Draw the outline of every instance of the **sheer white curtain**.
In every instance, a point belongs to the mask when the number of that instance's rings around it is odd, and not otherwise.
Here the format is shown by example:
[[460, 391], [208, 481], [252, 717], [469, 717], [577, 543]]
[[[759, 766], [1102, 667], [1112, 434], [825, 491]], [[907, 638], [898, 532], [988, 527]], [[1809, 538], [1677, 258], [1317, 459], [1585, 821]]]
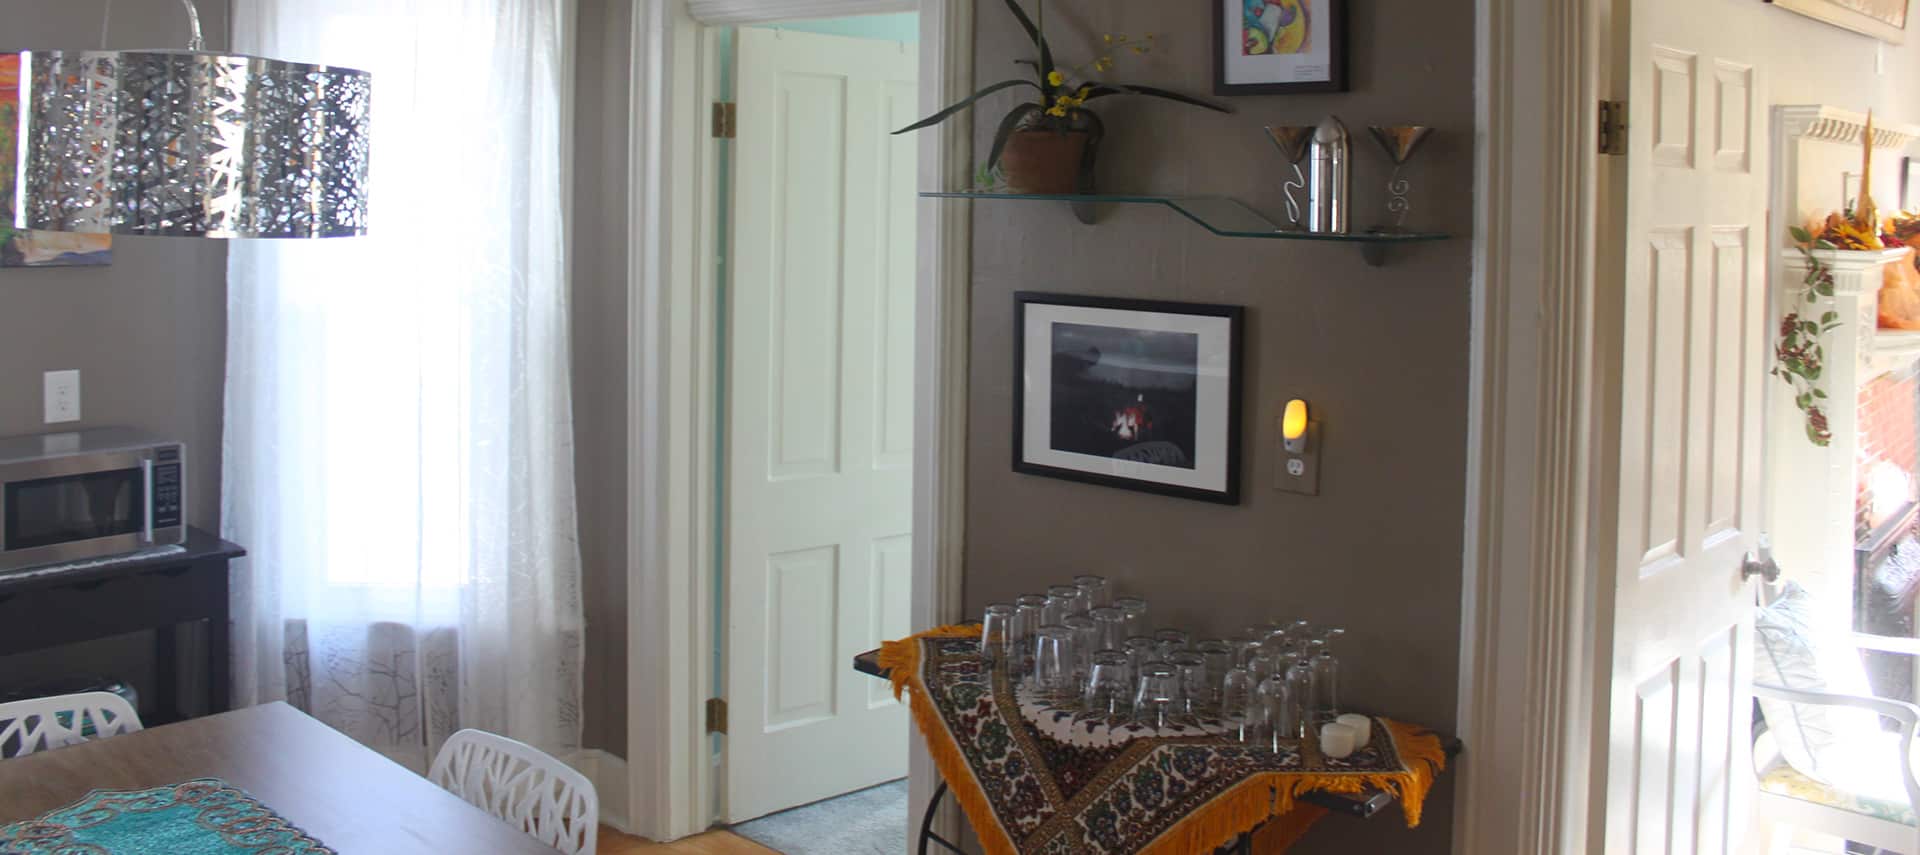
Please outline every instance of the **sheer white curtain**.
[[370, 238], [323, 241], [236, 242], [230, 247], [223, 532], [251, 552], [235, 571], [235, 687], [238, 703], [287, 699], [363, 742], [417, 767], [458, 727], [479, 727], [556, 752], [578, 747], [582, 644], [562, 218], [561, 132], [565, 103], [562, 0], [235, 0], [236, 51], [366, 69], [374, 74]]

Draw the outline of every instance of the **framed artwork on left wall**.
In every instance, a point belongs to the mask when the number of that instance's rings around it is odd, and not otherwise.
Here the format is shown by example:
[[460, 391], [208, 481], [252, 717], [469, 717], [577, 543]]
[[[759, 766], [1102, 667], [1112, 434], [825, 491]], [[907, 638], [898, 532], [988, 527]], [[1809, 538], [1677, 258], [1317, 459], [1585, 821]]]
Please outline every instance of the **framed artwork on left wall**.
[[1015, 294], [1015, 375], [1013, 467], [1017, 472], [1224, 504], [1240, 503], [1242, 329], [1244, 312], [1242, 307], [1022, 292]]
[[102, 266], [111, 263], [111, 235], [106, 235], [20, 230], [13, 228], [12, 220], [15, 198], [15, 164], [17, 159], [20, 98], [20, 58], [18, 53], [0, 53], [0, 165], [5, 165], [0, 171], [0, 267]]

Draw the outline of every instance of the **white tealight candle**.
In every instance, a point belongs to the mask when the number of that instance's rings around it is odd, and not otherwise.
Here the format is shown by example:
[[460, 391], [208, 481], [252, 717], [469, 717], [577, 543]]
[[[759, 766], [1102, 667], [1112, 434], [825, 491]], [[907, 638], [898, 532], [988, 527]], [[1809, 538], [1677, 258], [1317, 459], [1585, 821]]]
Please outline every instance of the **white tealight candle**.
[[1352, 727], [1338, 722], [1323, 725], [1320, 732], [1320, 750], [1325, 756], [1336, 759], [1344, 759], [1355, 751], [1357, 734]]
[[1364, 715], [1348, 713], [1338, 716], [1335, 721], [1354, 729], [1356, 736], [1356, 750], [1363, 749], [1371, 744], [1371, 718]]

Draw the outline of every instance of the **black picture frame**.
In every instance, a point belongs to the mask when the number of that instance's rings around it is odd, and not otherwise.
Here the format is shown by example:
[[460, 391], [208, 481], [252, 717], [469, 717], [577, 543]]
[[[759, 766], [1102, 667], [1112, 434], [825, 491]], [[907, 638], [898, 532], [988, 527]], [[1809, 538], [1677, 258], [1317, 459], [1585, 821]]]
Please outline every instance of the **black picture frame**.
[[1257, 83], [1229, 83], [1227, 75], [1229, 27], [1240, 28], [1242, 18], [1228, 16], [1228, 5], [1241, 5], [1241, 0], [1206, 0], [1212, 3], [1214, 75], [1214, 94], [1221, 96], [1244, 96], [1322, 93], [1340, 93], [1349, 91], [1348, 56], [1348, 0], [1309, 0], [1324, 6], [1329, 44], [1329, 79], [1322, 81], [1276, 81]]
[[[1238, 505], [1241, 499], [1242, 412], [1245, 308], [1238, 306], [1116, 298], [1030, 291], [1014, 293], [1014, 395], [1012, 411], [1012, 469], [1020, 473], [1219, 504]], [[1147, 313], [1226, 321], [1225, 358], [1228, 372], [1223, 413], [1209, 411], [1216, 418], [1224, 418], [1224, 441], [1219, 448], [1204, 447], [1197, 434], [1193, 441], [1193, 469], [1198, 472], [1202, 463], [1217, 465], [1210, 455], [1220, 454], [1224, 468], [1221, 489], [1211, 489], [1036, 462], [1029, 458], [1027, 444], [1029, 388], [1029, 308], [1035, 306]], [[1051, 397], [1057, 353], [1048, 351], [1047, 394]], [[1200, 422], [1201, 395], [1194, 394], [1195, 422]], [[1051, 436], [1053, 412], [1035, 415], [1047, 419]], [[1128, 329], [1107, 324], [1092, 324], [1109, 329]], [[1198, 360], [1195, 364], [1196, 388], [1200, 373]], [[1060, 454], [1049, 447], [1039, 453]]]

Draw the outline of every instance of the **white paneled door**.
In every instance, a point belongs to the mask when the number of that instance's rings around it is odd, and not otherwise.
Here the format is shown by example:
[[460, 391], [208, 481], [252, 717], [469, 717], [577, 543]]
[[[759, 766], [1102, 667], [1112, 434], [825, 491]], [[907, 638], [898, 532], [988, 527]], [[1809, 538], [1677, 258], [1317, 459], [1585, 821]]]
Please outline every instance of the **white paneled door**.
[[1761, 405], [1766, 375], [1767, 306], [1763, 249], [1768, 243], [1764, 77], [1751, 47], [1759, 42], [1737, 22], [1761, 16], [1727, 13], [1742, 0], [1631, 0], [1628, 182], [1623, 283], [1602, 285], [1599, 298], [1618, 307], [1624, 346], [1617, 409], [1606, 408], [1618, 445], [1615, 589], [1605, 825], [1607, 853], [1743, 853], [1753, 783], [1750, 742], [1753, 592], [1741, 574], [1745, 554], [1757, 547], [1761, 504]]
[[884, 682], [852, 671], [853, 655], [909, 633], [910, 588], [917, 140], [889, 133], [918, 119], [917, 49], [910, 44], [750, 28], [739, 30], [727, 412], [726, 681], [729, 710], [726, 817], [740, 821], [907, 775], [907, 713]]

